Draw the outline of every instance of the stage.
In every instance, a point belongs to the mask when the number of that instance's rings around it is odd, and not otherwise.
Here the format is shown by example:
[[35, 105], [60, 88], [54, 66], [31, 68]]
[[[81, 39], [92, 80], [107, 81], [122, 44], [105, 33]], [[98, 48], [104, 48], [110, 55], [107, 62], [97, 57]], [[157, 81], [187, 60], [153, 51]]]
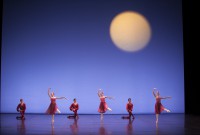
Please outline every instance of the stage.
[[68, 114], [56, 114], [54, 123], [51, 122], [51, 116], [43, 114], [25, 114], [26, 120], [17, 120], [16, 117], [20, 114], [1, 114], [1, 135], [44, 135], [104, 135], [185, 135], [183, 134], [191, 135], [196, 134], [196, 135], [200, 133], [200, 116], [189, 115], [181, 114], [171, 114], [173, 113], [164, 114], [164, 113], [160, 115], [158, 125], [156, 125], [155, 120], [155, 115], [151, 114], [135, 114], [135, 120], [124, 119], [120, 118], [125, 115], [104, 115], [104, 119], [100, 121], [100, 115], [79, 115], [79, 119], [76, 120], [67, 118]]

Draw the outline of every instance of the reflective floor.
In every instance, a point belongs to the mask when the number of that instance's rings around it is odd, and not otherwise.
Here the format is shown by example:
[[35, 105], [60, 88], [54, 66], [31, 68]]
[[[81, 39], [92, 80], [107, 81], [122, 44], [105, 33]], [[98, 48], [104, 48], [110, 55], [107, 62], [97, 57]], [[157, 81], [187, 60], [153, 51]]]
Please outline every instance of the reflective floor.
[[135, 115], [135, 120], [121, 119], [122, 115], [104, 115], [104, 119], [100, 121], [100, 115], [79, 115], [79, 120], [69, 119], [67, 117], [68, 115], [63, 114], [59, 114], [55, 115], [55, 120], [53, 124], [51, 121], [51, 116], [43, 114], [25, 114], [26, 120], [17, 120], [16, 117], [19, 114], [1, 114], [1, 135], [18, 135], [16, 134], [25, 135], [185, 135], [183, 134], [190, 135], [200, 134], [200, 116], [196, 116], [181, 114], [161, 114], [159, 118], [159, 122], [156, 126], [155, 119], [155, 115], [151, 114], [145, 115], [146, 114], [140, 115]]

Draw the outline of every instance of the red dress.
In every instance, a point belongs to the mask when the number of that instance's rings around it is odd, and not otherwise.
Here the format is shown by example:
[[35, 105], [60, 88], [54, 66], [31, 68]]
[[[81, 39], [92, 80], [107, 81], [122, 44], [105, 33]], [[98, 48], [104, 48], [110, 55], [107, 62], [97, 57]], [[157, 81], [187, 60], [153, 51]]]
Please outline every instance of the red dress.
[[101, 100], [98, 111], [100, 113], [105, 113], [108, 109], [107, 103], [105, 101], [105, 97], [100, 97], [100, 102]]
[[50, 98], [51, 102], [46, 112], [47, 114], [51, 114], [51, 115], [56, 113], [56, 112], [58, 108], [56, 102], [56, 98]]
[[157, 97], [159, 98], [156, 98], [155, 109], [155, 114], [160, 114], [164, 109], [164, 107], [161, 103], [161, 98]]

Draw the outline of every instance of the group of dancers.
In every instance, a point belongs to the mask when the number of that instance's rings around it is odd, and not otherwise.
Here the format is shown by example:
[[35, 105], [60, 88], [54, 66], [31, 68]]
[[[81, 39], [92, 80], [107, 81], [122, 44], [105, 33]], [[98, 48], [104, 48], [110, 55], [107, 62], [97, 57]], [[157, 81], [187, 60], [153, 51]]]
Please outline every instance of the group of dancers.
[[[50, 92], [51, 88], [49, 88], [48, 91], [48, 95], [50, 99], [50, 104], [47, 110], [46, 109], [46, 114], [52, 115], [52, 122], [54, 122], [54, 116], [56, 112], [61, 113], [56, 103], [56, 99], [68, 99], [65, 97], [56, 97], [54, 93], [55, 92]], [[156, 121], [156, 125], [158, 122], [159, 114], [163, 111], [170, 112], [170, 110], [165, 108], [161, 103], [161, 100], [170, 98], [172, 97], [161, 97], [159, 92], [155, 87], [153, 90], [153, 96], [154, 96], [156, 100], [155, 107]], [[110, 99], [114, 99], [114, 98], [109, 96], [105, 96], [103, 90], [99, 89], [97, 94], [98, 94], [100, 100], [100, 104], [98, 110], [98, 111], [101, 115], [101, 120], [103, 119], [103, 115], [107, 110], [112, 111], [112, 109], [108, 107], [107, 103], [106, 102], [106, 98]], [[73, 102], [70, 106], [69, 109], [74, 112], [74, 115], [68, 116], [69, 119], [78, 119], [78, 115], [77, 111], [79, 110], [79, 105], [77, 102], [76, 97], [75, 99], [74, 97]], [[133, 110], [133, 104], [130, 97], [129, 99], [128, 97], [128, 102], [126, 105], [126, 109], [129, 115], [127, 116], [122, 116], [122, 119], [133, 119], [135, 118], [132, 112]], [[24, 120], [25, 118], [24, 113], [25, 115], [26, 105], [23, 100], [24, 99], [20, 99], [20, 103], [17, 106], [17, 111], [20, 112], [21, 116], [17, 116], [17, 119], [20, 119]]]

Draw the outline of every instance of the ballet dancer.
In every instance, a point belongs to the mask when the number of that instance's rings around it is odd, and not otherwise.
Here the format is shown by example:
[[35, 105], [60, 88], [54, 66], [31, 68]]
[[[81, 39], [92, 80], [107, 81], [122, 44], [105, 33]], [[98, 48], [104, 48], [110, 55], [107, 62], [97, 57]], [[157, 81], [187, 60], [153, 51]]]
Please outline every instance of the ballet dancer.
[[111, 99], [113, 99], [113, 97], [105, 96], [104, 95], [103, 91], [100, 89], [99, 89], [97, 94], [98, 94], [100, 101], [100, 103], [98, 111], [101, 115], [101, 121], [103, 119], [103, 115], [107, 110], [112, 111], [112, 109], [108, 107], [107, 103], [105, 101], [106, 98]]
[[68, 118], [71, 118], [78, 119], [78, 115], [77, 112], [79, 108], [79, 103], [78, 105], [77, 101], [75, 97], [73, 100], [73, 103], [71, 104], [69, 109], [74, 112], [74, 116], [68, 116]]
[[167, 99], [172, 98], [168, 96], [166, 97], [161, 97], [159, 91], [156, 91], [156, 88], [153, 89], [153, 94], [156, 100], [155, 107], [156, 120], [156, 124], [158, 124], [158, 122], [159, 114], [163, 111], [170, 112], [170, 110], [166, 109], [161, 103], [162, 98], [163, 99]]
[[67, 101], [67, 98], [65, 97], [56, 97], [54, 93], [55, 92], [50, 92], [51, 88], [48, 88], [48, 95], [51, 101], [51, 102], [47, 110], [46, 109], [46, 114], [48, 114], [52, 115], [52, 122], [54, 122], [54, 116], [56, 112], [61, 113], [57, 106], [56, 101], [56, 99], [66, 99]]
[[126, 105], [126, 109], [129, 114], [129, 116], [123, 116], [122, 119], [131, 119], [131, 116], [133, 120], [135, 118], [132, 112], [133, 108], [133, 103], [131, 102], [131, 98], [128, 98], [128, 103]]
[[23, 100], [24, 99], [20, 99], [20, 103], [18, 105], [16, 109], [19, 113], [20, 111], [21, 116], [17, 116], [16, 119], [20, 119], [24, 120], [25, 119], [24, 114], [25, 116], [26, 105]]

